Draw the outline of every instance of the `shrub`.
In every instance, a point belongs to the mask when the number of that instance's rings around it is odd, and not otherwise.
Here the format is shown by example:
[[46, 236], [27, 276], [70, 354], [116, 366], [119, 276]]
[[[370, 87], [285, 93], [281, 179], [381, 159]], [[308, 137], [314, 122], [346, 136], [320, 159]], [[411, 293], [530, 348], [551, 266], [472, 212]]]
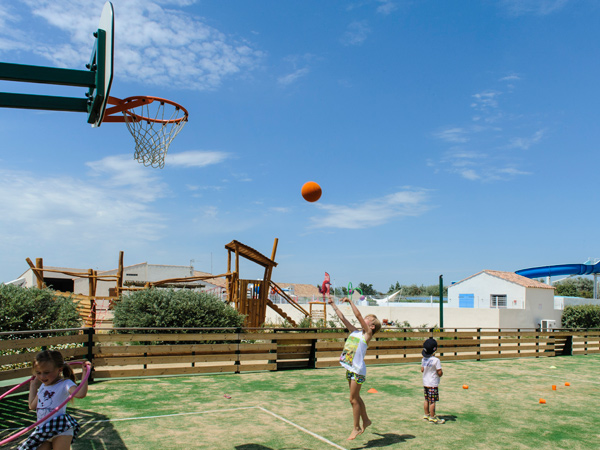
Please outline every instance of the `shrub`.
[[596, 305], [587, 304], [585, 305], [571, 305], [565, 307], [561, 319], [562, 328], [600, 328], [600, 306]]
[[212, 294], [183, 290], [164, 290], [155, 288], [135, 292], [122, 298], [115, 305], [113, 327], [150, 327], [193, 328], [206, 327], [210, 328], [229, 327], [242, 327], [244, 320], [244, 316]]
[[81, 326], [81, 319], [71, 298], [64, 297], [55, 295], [54, 291], [50, 289], [26, 288], [1, 284], [0, 289], [0, 331], [25, 331], [70, 328], [76, 328]]

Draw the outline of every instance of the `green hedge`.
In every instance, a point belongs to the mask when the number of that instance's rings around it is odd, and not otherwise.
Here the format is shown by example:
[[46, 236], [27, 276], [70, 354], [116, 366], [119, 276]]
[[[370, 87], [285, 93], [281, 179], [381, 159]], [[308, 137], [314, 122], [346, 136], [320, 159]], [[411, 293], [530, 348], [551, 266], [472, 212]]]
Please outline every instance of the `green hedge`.
[[217, 327], [242, 327], [244, 320], [244, 316], [240, 314], [233, 308], [212, 294], [183, 290], [166, 290], [154, 288], [135, 292], [123, 297], [115, 304], [113, 326], [118, 327]]
[[587, 304], [585, 305], [571, 305], [565, 307], [561, 319], [562, 328], [600, 328], [600, 306], [596, 305]]
[[70, 328], [76, 328], [81, 326], [81, 320], [72, 299], [55, 295], [54, 291], [50, 289], [26, 288], [10, 285], [0, 284], [0, 331], [23, 331]]

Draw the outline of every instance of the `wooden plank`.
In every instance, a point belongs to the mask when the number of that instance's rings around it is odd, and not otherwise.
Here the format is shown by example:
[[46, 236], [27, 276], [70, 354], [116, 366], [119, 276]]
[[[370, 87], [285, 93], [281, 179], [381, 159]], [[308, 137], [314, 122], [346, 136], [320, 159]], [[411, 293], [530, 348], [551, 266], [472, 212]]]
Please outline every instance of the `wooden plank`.
[[108, 378], [135, 377], [148, 377], [164, 375], [196, 374], [211, 373], [232, 373], [236, 372], [238, 366], [234, 365], [221, 365], [219, 366], [201, 366], [182, 368], [163, 368], [141, 369], [123, 369], [95, 370], [94, 375], [95, 379]]
[[300, 345], [308, 346], [312, 345], [313, 340], [299, 339], [287, 339], [282, 341], [278, 341], [277, 343], [279, 346]]
[[399, 351], [395, 349], [369, 349], [367, 355], [386, 355], [417, 354], [421, 354], [422, 349], [420, 348], [418, 349], [408, 349], [403, 351]]
[[20, 369], [15, 369], [0, 371], [0, 380], [9, 380], [28, 377], [32, 376], [32, 368], [22, 368]]
[[340, 351], [317, 351], [316, 354], [317, 360], [318, 358], [337, 357], [339, 360], [340, 355]]
[[264, 364], [258, 364], [250, 365], [246, 364], [246, 365], [243, 364], [238, 366], [239, 368], [239, 372], [260, 371], [273, 371], [277, 370], [278, 366], [276, 363], [268, 363]]
[[285, 346], [278, 346], [277, 349], [277, 353], [301, 353], [310, 352], [311, 348], [310, 346], [293, 346], [295, 347], [289, 346], [291, 347]]
[[436, 340], [440, 340], [438, 338], [448, 337], [452, 338], [457, 337], [476, 337], [480, 334], [476, 331], [471, 331], [473, 332], [434, 332], [434, 337]]
[[329, 349], [333, 348], [338, 349], [339, 347], [340, 351], [344, 346], [344, 342], [326, 342], [320, 341], [316, 343], [315, 347], [317, 350], [320, 349]]
[[222, 355], [197, 355], [175, 356], [150, 356], [146, 357], [142, 356], [106, 358], [94, 358], [94, 366], [118, 366], [141, 365], [164, 364], [176, 364], [208, 362], [237, 361], [238, 359], [236, 354], [226, 354]]
[[88, 336], [82, 334], [80, 335], [58, 336], [52, 336], [41, 338], [32, 338], [8, 340], [0, 340], [0, 350], [29, 348], [34, 347], [50, 346], [74, 343], [86, 343], [88, 340]]
[[286, 360], [294, 360], [299, 359], [308, 360], [310, 357], [310, 353], [305, 353], [307, 354], [277, 354], [277, 361]]
[[194, 352], [199, 353], [234, 352], [238, 350], [238, 344], [186, 344], [184, 345], [138, 345], [116, 346], [95, 346], [93, 352], [99, 355], [107, 355], [123, 353], [140, 354], [158, 354], [181, 353], [190, 353]]
[[589, 349], [587, 350], [573, 350], [573, 354], [577, 354], [579, 355], [600, 353], [600, 349]]
[[[0, 365], [23, 363], [32, 363], [35, 357], [38, 352], [34, 352], [17, 354], [10, 355], [0, 356]], [[74, 357], [82, 357], [87, 356], [87, 349], [83, 347], [77, 347], [79, 348], [61, 349], [60, 351], [64, 358], [67, 359]]]
[[216, 341], [235, 340], [239, 339], [237, 333], [186, 333], [167, 334], [161, 333], [163, 334], [94, 334], [94, 342], [102, 343], [105, 342], [148, 342], [165, 341], [169, 342], [176, 341], [203, 341], [212, 340]]
[[529, 353], [513, 353], [491, 354], [481, 354], [479, 359], [494, 359], [515, 358], [528, 357], [547, 356], [551, 356], [551, 353], [538, 353], [533, 352]]
[[272, 353], [258, 353], [254, 354], [240, 354], [236, 356], [240, 357], [237, 359], [242, 362], [244, 361], [265, 360], [274, 360], [276, 356], [276, 354]]
[[369, 349], [377, 347], [380, 348], [385, 348], [389, 347], [398, 348], [418, 348], [423, 349], [423, 341], [371, 341], [369, 344]]
[[239, 351], [254, 350], [264, 351], [273, 350], [277, 350], [277, 343], [259, 343], [255, 344], [239, 344]]

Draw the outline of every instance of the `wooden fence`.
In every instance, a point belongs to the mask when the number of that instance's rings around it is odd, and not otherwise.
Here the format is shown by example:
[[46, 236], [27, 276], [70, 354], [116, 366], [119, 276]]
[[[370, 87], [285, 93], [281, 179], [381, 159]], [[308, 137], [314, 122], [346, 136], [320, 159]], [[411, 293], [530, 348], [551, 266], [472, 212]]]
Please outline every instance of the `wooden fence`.
[[[339, 367], [339, 357], [348, 333], [342, 330], [294, 329], [134, 329], [96, 330], [92, 328], [10, 333], [0, 333], [0, 381], [20, 379], [31, 375], [30, 363], [37, 352], [47, 348], [60, 350], [66, 359], [87, 359], [93, 362], [95, 369], [94, 378], [103, 378], [213, 373], [239, 373], [253, 371], [272, 371], [288, 369]], [[367, 364], [420, 363], [423, 340], [433, 336], [438, 342], [438, 355], [442, 361], [532, 357], [552, 357], [562, 355], [583, 355], [600, 353], [600, 330], [570, 330], [542, 331], [530, 329], [500, 330], [480, 329], [467, 330], [416, 331], [405, 329], [384, 329], [370, 342], [366, 360]], [[0, 393], [5, 392], [11, 385], [0, 389]]]

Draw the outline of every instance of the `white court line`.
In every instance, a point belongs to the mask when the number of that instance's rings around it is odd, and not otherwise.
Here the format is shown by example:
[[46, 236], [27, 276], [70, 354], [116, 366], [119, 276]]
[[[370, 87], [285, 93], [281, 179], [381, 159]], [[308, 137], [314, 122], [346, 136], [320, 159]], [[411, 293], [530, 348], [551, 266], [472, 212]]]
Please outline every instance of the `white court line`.
[[160, 418], [193, 415], [234, 411], [252, 409], [258, 409], [286, 423], [295, 427], [305, 433], [310, 435], [323, 442], [339, 450], [346, 450], [346, 449], [323, 437], [299, 425], [260, 406], [253, 406], [249, 407], [244, 407], [225, 409], [202, 411], [161, 415], [126, 418], [106, 419], [100, 420], [82, 421], [82, 425], [96, 423], [112, 422], [125, 421], [140, 420]]
[[[109, 419], [97, 420], [81, 421], [79, 425], [84, 425], [88, 424], [108, 422], [126, 421], [141, 420], [148, 419], [169, 417], [191, 415], [196, 415], [209, 413], [224, 412], [242, 410], [251, 409], [255, 409], [259, 407], [253, 406], [251, 407], [241, 407], [237, 408], [225, 409], [202, 411], [183, 413], [178, 413], [163, 415], [123, 418]], [[13, 431], [23, 429], [21, 428], [11, 428], [7, 429], [1, 429], [1, 431]]]
[[241, 410], [252, 409], [258, 408], [256, 405], [251, 407], [243, 407], [227, 409], [212, 410], [183, 413], [178, 413], [162, 415], [148, 416], [137, 417], [129, 418], [105, 419], [101, 420], [94, 420], [81, 423], [86, 424], [108, 422], [126, 421], [133, 420], [138, 420], [170, 417], [190, 415], [195, 415], [220, 412], [225, 412]]
[[346, 450], [345, 448], [338, 445], [317, 434], [310, 431], [301, 426], [294, 423], [262, 407], [258, 406], [257, 408], [269, 414], [278, 419], [287, 423], [312, 436], [330, 445], [335, 448], [342, 450]]

